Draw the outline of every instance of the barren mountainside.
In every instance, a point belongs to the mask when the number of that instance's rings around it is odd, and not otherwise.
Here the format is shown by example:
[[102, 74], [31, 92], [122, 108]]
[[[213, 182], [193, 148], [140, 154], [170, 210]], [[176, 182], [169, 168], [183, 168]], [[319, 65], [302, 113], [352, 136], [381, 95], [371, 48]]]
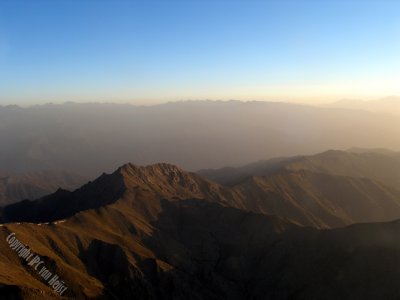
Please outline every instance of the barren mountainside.
[[335, 227], [362, 222], [372, 222], [393, 220], [399, 218], [400, 180], [400, 154], [395, 152], [370, 151], [335, 151], [331, 150], [315, 155], [280, 158], [259, 162], [236, 168], [227, 168], [212, 170], [202, 170], [197, 173], [218, 182], [240, 194], [240, 199], [246, 199], [246, 207], [252, 211], [281, 216], [303, 225], [318, 227]]
[[[8, 206], [0, 210], [0, 219], [4, 222], [41, 222], [67, 218], [80, 211], [96, 208], [116, 202], [122, 197], [139, 189], [154, 197], [176, 201], [190, 199], [199, 199], [251, 212], [278, 216], [300, 225], [321, 228], [333, 228], [361, 222], [370, 222], [389, 221], [400, 217], [400, 191], [372, 179], [328, 174], [305, 170], [292, 170], [286, 167], [267, 176], [249, 176], [233, 186], [222, 185], [209, 180], [194, 173], [185, 171], [173, 165], [163, 163], [142, 167], [128, 164], [121, 167], [112, 174], [104, 174], [94, 181], [73, 192], [58, 190], [55, 194], [44, 197], [36, 201], [25, 201]], [[151, 201], [145, 205], [148, 211], [151, 207]]]
[[[396, 264], [400, 263], [398, 236], [400, 232], [400, 222], [365, 224], [330, 230], [299, 226], [285, 217], [273, 216], [248, 211], [255, 204], [243, 196], [254, 182], [266, 189], [271, 196], [281, 192], [281, 198], [265, 197], [263, 201], [287, 202], [282, 193], [294, 193], [305, 187], [303, 180], [316, 185], [315, 181], [327, 179], [314, 178], [315, 173], [291, 172], [293, 182], [285, 182], [287, 174], [276, 174], [275, 181], [263, 182], [264, 178], [250, 177], [239, 186], [225, 187], [171, 165], [160, 164], [143, 167], [127, 164], [110, 175], [105, 174], [74, 192], [61, 191], [34, 202], [25, 202], [5, 208], [2, 212], [2, 220], [8, 222], [0, 227], [0, 279], [2, 296], [11, 299], [57, 299], [58, 297], [46, 283], [22, 261], [6, 242], [6, 237], [11, 233], [43, 258], [47, 267], [60, 276], [68, 288], [64, 295], [68, 299], [308, 299], [357, 299], [396, 298], [400, 296], [397, 281], [400, 274]], [[332, 176], [342, 185], [376, 188], [371, 181]], [[306, 197], [295, 200], [299, 204], [316, 201], [328, 205], [324, 196], [319, 199]], [[311, 214], [323, 214], [308, 207]], [[345, 207], [347, 203], [332, 202], [336, 204]], [[309, 187], [312, 194], [322, 196]], [[361, 197], [356, 203], [362, 204]], [[365, 199], [367, 204], [373, 200]]]
[[281, 170], [293, 170], [291, 171], [305, 170], [317, 173], [346, 176], [361, 178], [368, 178], [379, 181], [383, 184], [396, 188], [400, 188], [400, 152], [385, 151], [380, 149], [371, 149], [373, 150], [352, 148], [346, 151], [331, 150], [313, 155], [305, 155], [290, 157], [275, 158], [250, 164], [235, 168], [209, 169], [198, 170], [198, 174], [223, 184], [231, 185], [237, 183], [250, 176], [267, 176]]
[[252, 211], [275, 215], [287, 218], [298, 224], [320, 228], [332, 228], [357, 223], [387, 221], [396, 219], [400, 217], [400, 191], [367, 178], [357, 178], [304, 171], [290, 171], [286, 170], [266, 177], [258, 176], [250, 177], [232, 188], [246, 200], [247, 208]]

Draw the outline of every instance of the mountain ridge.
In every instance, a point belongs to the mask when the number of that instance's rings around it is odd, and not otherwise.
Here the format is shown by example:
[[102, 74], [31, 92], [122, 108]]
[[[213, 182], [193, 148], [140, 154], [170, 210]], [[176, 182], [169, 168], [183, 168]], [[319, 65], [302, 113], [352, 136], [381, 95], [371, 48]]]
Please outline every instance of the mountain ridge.
[[[387, 210], [396, 215], [396, 210], [390, 203], [397, 203], [398, 198], [389, 198], [396, 193], [387, 187], [382, 193], [380, 183], [368, 178], [359, 178], [314, 172], [316, 170], [280, 169], [267, 176], [252, 176], [230, 187], [219, 184], [170, 164], [164, 163], [142, 166], [127, 163], [110, 174], [104, 174], [74, 192], [60, 191], [36, 201], [25, 201], [1, 210], [0, 219], [11, 221], [0, 225], [0, 281], [3, 295], [25, 300], [54, 299], [59, 297], [34, 273], [30, 272], [5, 241], [10, 232], [44, 259], [45, 265], [60, 276], [68, 288], [64, 296], [68, 299], [127, 299], [133, 297], [143, 300], [168, 299], [280, 299], [336, 299], [351, 290], [353, 298], [376, 299], [378, 294], [386, 296], [400, 295], [397, 284], [400, 243], [396, 237], [400, 234], [400, 221], [346, 225], [374, 218], [368, 213], [380, 211], [373, 208], [374, 203], [382, 206], [387, 218]], [[368, 282], [372, 269], [382, 281]], [[364, 205], [365, 212], [360, 207], [355, 211], [351, 211], [351, 205]], [[334, 215], [335, 204], [340, 213]], [[320, 288], [316, 289], [309, 282], [313, 282]]]
[[[84, 211], [59, 224], [6, 224], [0, 228], [0, 250], [0, 268], [12, 270], [6, 273], [0, 272], [0, 282], [6, 287], [9, 295], [23, 300], [57, 299], [57, 295], [34, 275], [23, 271], [25, 267], [5, 243], [6, 236], [12, 232], [35, 252], [46, 258], [46, 264], [51, 264], [51, 271], [57, 272], [68, 287], [65, 299], [126, 299], [132, 297], [139, 299], [224, 299], [228, 298], [237, 300], [249, 297], [257, 299], [336, 299], [351, 292], [351, 297], [375, 300], [378, 294], [385, 298], [400, 295], [397, 285], [399, 270], [394, 262], [400, 261], [400, 256], [393, 256], [400, 248], [397, 237], [400, 231], [400, 221], [369, 224], [356, 224], [348, 227], [331, 230], [322, 230], [300, 227], [273, 216], [267, 216], [196, 199], [177, 201], [160, 200], [161, 212], [149, 219], [127, 201], [120, 201], [99, 210]], [[369, 282], [372, 270], [380, 280]]]
[[[216, 203], [220, 205], [267, 215], [275, 215], [299, 225], [320, 228], [334, 228], [361, 222], [389, 221], [400, 217], [400, 191], [373, 178], [342, 175], [334, 170], [343, 168], [337, 166], [336, 155], [342, 153], [333, 151], [315, 155], [309, 164], [309, 158], [299, 157], [292, 159], [275, 160], [279, 167], [268, 168], [266, 175], [262, 173], [253, 175], [230, 186], [222, 185], [168, 163], [161, 163], [144, 166], [138, 166], [131, 163], [124, 164], [111, 174], [104, 174], [94, 181], [90, 182], [74, 192], [61, 191], [36, 201], [25, 201], [0, 209], [0, 222], [52, 222], [70, 217], [79, 212], [103, 207], [125, 199], [152, 199], [145, 202], [126, 200], [139, 209], [147, 209], [152, 219], [161, 209], [160, 200], [177, 201], [196, 199]], [[330, 158], [333, 154], [334, 160], [324, 165], [325, 169], [317, 167], [321, 156]], [[299, 168], [299, 158], [306, 168]], [[346, 154], [345, 162], [354, 156]], [[331, 168], [334, 172], [326, 172], [327, 167]]]
[[103, 172], [111, 172], [126, 162], [133, 161], [141, 165], [162, 161], [181, 166], [188, 170], [195, 170], [201, 168], [214, 168], [249, 162], [279, 156], [292, 156], [301, 153], [310, 154], [333, 148], [347, 149], [353, 146], [364, 147], [382, 147], [394, 149], [400, 149], [399, 135], [400, 121], [399, 117], [349, 110], [332, 109], [285, 103], [261, 102], [194, 102], [172, 103], [155, 106], [141, 106], [110, 104], [80, 104], [46, 105], [15, 109], [0, 108], [0, 126], [8, 129], [0, 132], [0, 138], [3, 142], [3, 146], [0, 150], [0, 169], [11, 172], [44, 169], [58, 169], [85, 175], [92, 179]]
[[400, 187], [400, 152], [389, 151], [387, 152], [367, 150], [361, 151], [357, 151], [327, 150], [327, 151], [311, 155], [302, 155], [291, 157], [276, 158], [249, 164], [237, 168], [207, 169], [198, 171], [199, 174], [212, 180], [229, 185], [238, 183], [245, 178], [252, 175], [268, 176], [283, 169], [296, 170], [307, 170], [334, 175], [338, 175], [356, 177], [368, 177], [395, 188]]

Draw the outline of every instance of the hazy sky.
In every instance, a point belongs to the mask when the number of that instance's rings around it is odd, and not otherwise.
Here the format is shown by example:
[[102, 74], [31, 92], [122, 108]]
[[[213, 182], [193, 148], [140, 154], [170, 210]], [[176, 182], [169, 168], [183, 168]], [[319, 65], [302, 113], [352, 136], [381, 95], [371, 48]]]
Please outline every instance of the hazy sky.
[[73, 101], [107, 101], [141, 103], [155, 103], [173, 100], [196, 99], [227, 99], [258, 100], [285, 99], [293, 101], [328, 101], [343, 98], [377, 98], [400, 93], [400, 1], [316, 1], [219, 1], [170, 1], [71, 1], [5, 1], [0, 1], [0, 104], [22, 104]]

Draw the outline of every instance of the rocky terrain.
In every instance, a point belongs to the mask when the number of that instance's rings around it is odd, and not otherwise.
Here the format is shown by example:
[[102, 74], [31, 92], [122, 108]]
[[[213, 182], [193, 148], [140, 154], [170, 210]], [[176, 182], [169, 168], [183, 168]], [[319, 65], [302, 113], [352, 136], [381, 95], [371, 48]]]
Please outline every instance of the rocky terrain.
[[[222, 185], [168, 164], [159, 164], [143, 167], [127, 164], [111, 174], [105, 174], [74, 192], [60, 191], [35, 201], [26, 201], [2, 208], [0, 218], [3, 224], [0, 228], [0, 274], [1, 292], [4, 299], [58, 299], [57, 293], [12, 250], [6, 240], [11, 232], [35, 253], [40, 255], [51, 272], [58, 274], [68, 288], [62, 296], [66, 299], [320, 299], [397, 299], [400, 295], [397, 282], [400, 272], [396, 265], [400, 262], [399, 222], [359, 224], [344, 227], [345, 218], [332, 224], [336, 229], [323, 229], [319, 222], [307, 227], [289, 213], [272, 215], [253, 204], [262, 201], [267, 208], [272, 203], [286, 202], [300, 179], [316, 187], [308, 187], [313, 192], [327, 174], [317, 180], [305, 171], [292, 171], [288, 174], [278, 172], [266, 183], [257, 183], [257, 188], [266, 184], [271, 196], [260, 199], [244, 197], [258, 177], [251, 177], [233, 186]], [[327, 225], [329, 219], [320, 209], [312, 210], [312, 201], [318, 208], [322, 199], [296, 197], [297, 204], [304, 206], [305, 215], [315, 215]], [[377, 218], [367, 208], [373, 209], [377, 203], [366, 197], [353, 200], [358, 205], [364, 205], [366, 211], [357, 211], [351, 216], [369, 219]], [[339, 176], [334, 178], [344, 185], [377, 188], [371, 180]], [[345, 211], [351, 203], [341, 202], [345, 189], [335, 203]], [[395, 209], [391, 207], [392, 215], [379, 215], [379, 218], [395, 217]], [[282, 185], [281, 179], [292, 177], [293, 181]], [[397, 198], [383, 200], [395, 205]], [[386, 193], [395, 191], [388, 187]], [[299, 174], [306, 179], [297, 178]], [[346, 201], [353, 201], [350, 196]]]

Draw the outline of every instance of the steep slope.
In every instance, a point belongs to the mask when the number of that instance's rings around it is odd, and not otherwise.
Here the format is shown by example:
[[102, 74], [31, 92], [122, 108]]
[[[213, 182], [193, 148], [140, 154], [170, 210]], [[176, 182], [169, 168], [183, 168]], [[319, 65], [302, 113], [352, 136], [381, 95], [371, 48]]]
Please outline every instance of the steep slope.
[[[68, 201], [74, 201], [74, 195], [79, 199], [72, 204], [79, 206], [79, 211], [75, 211], [65, 220], [46, 223], [10, 223], [0, 226], [0, 280], [2, 295], [7, 295], [11, 299], [58, 299], [57, 295], [33, 269], [22, 262], [8, 244], [6, 238], [12, 233], [35, 253], [43, 257], [44, 265], [53, 273], [57, 273], [68, 288], [64, 295], [66, 299], [277, 299], [393, 299], [400, 297], [398, 286], [400, 255], [400, 222], [356, 225], [331, 231], [300, 227], [282, 218], [258, 214], [227, 206], [218, 198], [226, 189], [170, 165], [163, 164], [146, 167], [127, 165], [110, 175], [105, 175], [76, 192], [70, 194]], [[103, 185], [104, 193], [112, 191], [101, 199], [98, 190]], [[46, 222], [54, 219], [54, 215], [48, 215]], [[50, 203], [49, 197], [41, 202]], [[202, 198], [208, 195], [211, 201]]]
[[275, 215], [287, 218], [299, 224], [321, 228], [333, 228], [355, 223], [387, 221], [396, 219], [400, 217], [400, 191], [383, 185], [376, 181], [366, 178], [357, 178], [319, 173], [301, 170], [299, 171], [283, 170], [267, 177], [255, 176], [251, 177], [231, 188], [238, 193], [242, 199], [247, 199], [247, 209], [256, 212]]
[[[2, 237], [0, 244], [1, 251], [0, 264], [1, 270], [13, 269], [12, 274], [0, 271], [0, 280], [9, 290], [21, 295], [22, 299], [40, 299], [44, 295], [49, 299], [56, 296], [35, 273], [28, 271], [4, 241], [9, 233], [14, 232], [19, 239], [36, 253], [45, 258], [47, 264], [68, 283], [69, 289], [67, 296], [72, 299], [80, 299], [86, 297], [102, 297], [108, 299], [124, 299], [134, 296], [140, 299], [169, 299], [172, 294], [188, 299], [198, 296], [215, 295], [215, 291], [211, 288], [205, 291], [200, 272], [203, 265], [187, 254], [186, 246], [175, 240], [174, 236], [190, 238], [198, 230], [204, 231], [204, 223], [217, 230], [219, 236], [231, 236], [233, 231], [249, 230], [257, 226], [259, 235], [266, 239], [292, 225], [288, 222], [277, 218], [246, 213], [245, 211], [223, 206], [225, 202], [230, 196], [223, 198], [224, 191], [222, 187], [202, 179], [194, 174], [187, 173], [174, 166], [162, 164], [145, 167], [126, 165], [110, 175], [104, 175], [95, 181], [72, 193], [59, 192], [35, 202], [24, 202], [6, 209], [2, 214], [6, 221], [16, 221], [45, 222], [40, 224], [28, 223], [7, 223], [0, 228]], [[194, 265], [188, 283], [186, 271], [179, 271], [181, 263], [187, 266]], [[233, 286], [231, 281], [221, 276], [220, 280], [226, 285]], [[166, 293], [166, 287], [174, 285], [173, 291]], [[214, 237], [206, 235], [204, 243]], [[209, 197], [207, 202], [200, 198]], [[56, 221], [62, 217], [68, 220]], [[196, 285], [194, 292], [192, 283]], [[177, 264], [176, 271], [173, 264]], [[228, 288], [222, 290], [229, 292]]]
[[79, 175], [69, 173], [60, 171], [36, 171], [38, 172], [18, 173], [10, 173], [0, 172], [0, 206], [2, 206], [20, 201], [26, 199], [36, 199], [49, 194], [53, 193], [60, 188], [68, 190], [74, 190], [86, 182], [85, 178]]
[[234, 168], [212, 169], [199, 171], [198, 173], [212, 180], [228, 185], [236, 184], [250, 176], [267, 176], [281, 170], [306, 170], [314, 172], [335, 175], [372, 179], [394, 188], [400, 188], [400, 153], [388, 151], [385, 152], [380, 149], [373, 151], [354, 149], [347, 151], [331, 150], [313, 155], [278, 158], [249, 164], [242, 167]]
[[246, 208], [252, 211], [276, 215], [288, 218], [299, 224], [325, 228], [337, 227], [362, 222], [368, 222], [387, 221], [399, 218], [400, 184], [400, 156], [399, 152], [384, 151], [380, 149], [373, 150], [359, 149], [353, 149], [348, 151], [338, 151], [332, 150], [310, 156], [301, 156], [273, 159], [251, 164], [237, 168], [227, 168], [212, 170], [202, 170], [197, 173], [232, 188], [241, 199], [246, 199]]
[[330, 150], [326, 152], [312, 156], [303, 157], [303, 159], [291, 162], [285, 166], [286, 169], [295, 170], [307, 170], [322, 173], [363, 178], [369, 178], [380, 182], [383, 184], [396, 188], [400, 188], [400, 153], [396, 152], [391, 153], [373, 152], [356, 153], [352, 152]]
[[286, 168], [286, 166], [293, 162], [297, 162], [302, 160], [305, 156], [297, 156], [293, 157], [287, 157], [275, 158], [264, 161], [261, 161], [242, 166], [243, 167], [226, 167], [218, 169], [203, 169], [196, 172], [200, 175], [213, 181], [219, 182], [224, 185], [231, 186], [239, 183], [251, 176], [265, 176], [269, 175]]
[[115, 202], [122, 198], [129, 196], [134, 196], [137, 190], [144, 192], [154, 198], [176, 200], [195, 198], [204, 199], [224, 205], [245, 208], [241, 200], [230, 189], [202, 178], [196, 174], [187, 172], [175, 166], [164, 163], [140, 167], [130, 164], [124, 165], [112, 174], [104, 174], [94, 181], [87, 184], [73, 192], [59, 190], [53, 194], [34, 201], [25, 200], [0, 209], [0, 222], [34, 222], [53, 221], [69, 217], [81, 211], [98, 208]]
[[[190, 199], [200, 199], [251, 212], [278, 216], [300, 225], [321, 228], [333, 228], [361, 222], [372, 222], [389, 221], [400, 217], [400, 191], [368, 178], [360, 178], [327, 174], [306, 170], [292, 170], [285, 168], [275, 171], [270, 176], [252, 176], [233, 186], [224, 186], [206, 179], [194, 173], [187, 172], [175, 166], [166, 163], [140, 167], [130, 164], [125, 165], [110, 175], [104, 174], [94, 181], [73, 192], [58, 190], [55, 194], [44, 197], [36, 201], [23, 201], [0, 209], [0, 222], [47, 222], [68, 218], [81, 211], [97, 208], [114, 203], [123, 198], [134, 198], [139, 191], [149, 199], [167, 199], [171, 201]], [[144, 209], [149, 217], [154, 217], [160, 210], [159, 205], [149, 200], [140, 207], [140, 202], [135, 202], [135, 210]]]

